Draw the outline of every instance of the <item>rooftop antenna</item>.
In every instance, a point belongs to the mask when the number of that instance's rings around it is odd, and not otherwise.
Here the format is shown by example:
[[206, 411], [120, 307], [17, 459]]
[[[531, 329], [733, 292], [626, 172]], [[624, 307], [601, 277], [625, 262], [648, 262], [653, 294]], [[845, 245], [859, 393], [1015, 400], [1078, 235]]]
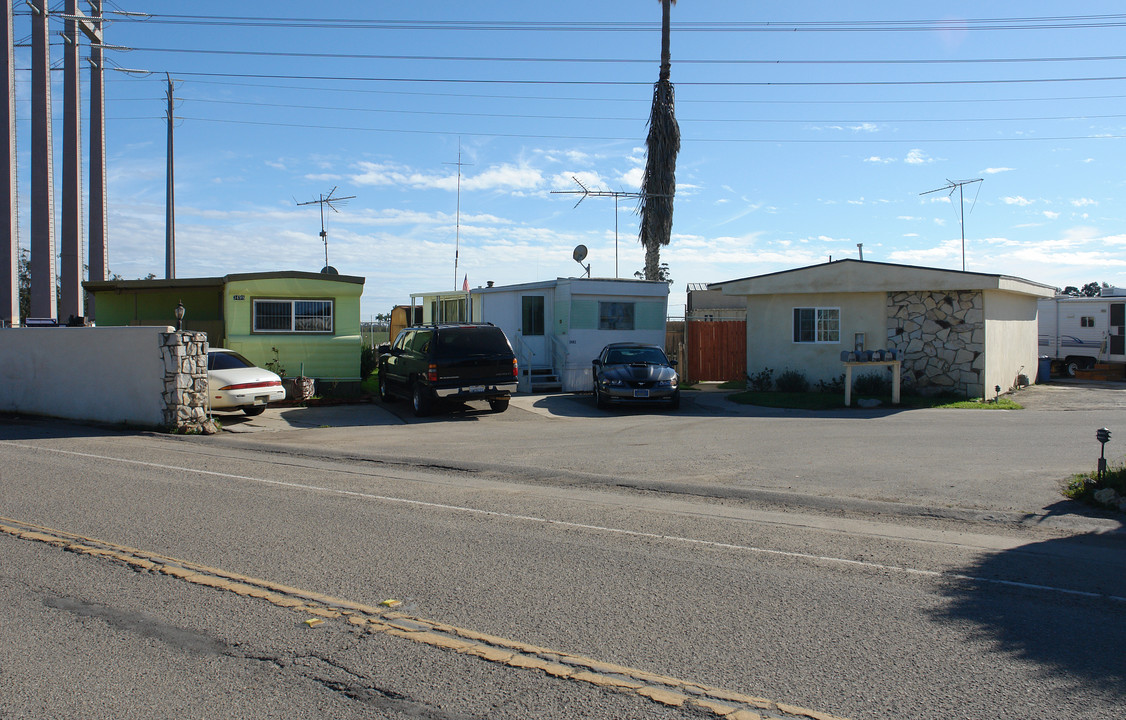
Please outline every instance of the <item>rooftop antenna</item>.
[[569, 191], [552, 191], [552, 194], [577, 194], [581, 196], [574, 206], [576, 209], [585, 197], [613, 197], [615, 201], [615, 278], [620, 277], [618, 266], [618, 199], [625, 197], [635, 198], [650, 197], [668, 197], [668, 195], [650, 193], [615, 191], [590, 190], [575, 177], [571, 176], [575, 183], [579, 186], [581, 190]]
[[970, 184], [983, 182], [983, 178], [977, 178], [956, 182], [947, 179], [947, 185], [933, 190], [920, 193], [922, 195], [948, 190], [950, 196], [956, 188], [959, 192], [960, 204], [960, 214], [962, 257], [962, 271], [965, 272], [965, 246], [964, 213], [963, 186]]
[[325, 255], [325, 270], [327, 271], [331, 266], [329, 265], [327, 245], [327, 233], [325, 228], [324, 211], [324, 207], [327, 206], [335, 212], [339, 212], [336, 206], [346, 204], [348, 200], [356, 198], [356, 196], [333, 197], [338, 187], [334, 186], [327, 195], [323, 194], [319, 195], [318, 199], [301, 203], [295, 203], [299, 206], [305, 206], [316, 204], [320, 205], [320, 216], [321, 224], [320, 237], [324, 243]]
[[458, 289], [457, 279], [460, 245], [460, 192], [461, 166], [468, 164], [461, 161], [461, 142], [459, 136], [459, 146], [458, 159], [456, 163], [443, 163], [446, 164], [457, 164], [457, 199], [455, 221], [455, 261], [453, 278], [454, 280], [454, 290]]

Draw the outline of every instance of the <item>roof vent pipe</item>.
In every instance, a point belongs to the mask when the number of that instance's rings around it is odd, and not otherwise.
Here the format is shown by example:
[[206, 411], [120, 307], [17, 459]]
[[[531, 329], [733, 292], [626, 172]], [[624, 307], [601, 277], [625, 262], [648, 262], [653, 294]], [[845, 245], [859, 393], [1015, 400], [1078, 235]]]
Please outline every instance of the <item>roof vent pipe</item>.
[[859, 260], [863, 262], [863, 243], [858, 243], [857, 245], [859, 253]]

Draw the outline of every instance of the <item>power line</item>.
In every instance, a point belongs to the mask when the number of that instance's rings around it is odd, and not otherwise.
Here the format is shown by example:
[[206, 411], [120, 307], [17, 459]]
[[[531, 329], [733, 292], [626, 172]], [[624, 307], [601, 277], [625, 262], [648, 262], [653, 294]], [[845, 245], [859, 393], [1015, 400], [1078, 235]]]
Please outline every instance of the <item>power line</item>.
[[[476, 62], [553, 63], [576, 64], [652, 64], [652, 59], [630, 58], [531, 57], [511, 56], [419, 55], [297, 52], [291, 51], [223, 50], [195, 48], [176, 48], [130, 47], [129, 51], [158, 53], [306, 59], [390, 60]], [[767, 65], [771, 66], [846, 65], [939, 65], [1098, 62], [1126, 60], [1124, 55], [1101, 56], [998, 58], [882, 59], [828, 59], [824, 60], [780, 59], [677, 59], [677, 65]]]
[[[656, 22], [575, 22], [468, 20], [366, 20], [358, 18], [316, 18], [151, 14], [135, 15], [119, 18], [123, 22], [141, 22], [154, 24], [317, 29], [467, 31], [570, 32], [654, 32], [662, 26]], [[772, 22], [758, 21], [708, 22], [676, 22], [676, 32], [752, 32], [775, 33], [810, 32], [909, 32], [947, 30], [968, 31], [1035, 30], [1114, 28], [1126, 26], [1126, 14], [1096, 14], [1031, 17], [940, 20], [891, 20]]]

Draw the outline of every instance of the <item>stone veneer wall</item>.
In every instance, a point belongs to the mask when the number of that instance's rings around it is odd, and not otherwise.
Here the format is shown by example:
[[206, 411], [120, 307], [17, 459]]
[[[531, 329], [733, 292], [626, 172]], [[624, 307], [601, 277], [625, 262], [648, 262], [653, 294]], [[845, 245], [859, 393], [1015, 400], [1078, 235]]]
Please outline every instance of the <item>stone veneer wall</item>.
[[206, 333], [177, 331], [164, 334], [161, 349], [164, 366], [163, 416], [165, 425], [171, 429], [200, 429], [207, 421], [207, 360], [208, 342]]
[[902, 378], [904, 386], [925, 394], [948, 391], [969, 397], [981, 396], [985, 366], [985, 329], [983, 296], [980, 291], [920, 291], [887, 293], [887, 325], [888, 345], [903, 353]]

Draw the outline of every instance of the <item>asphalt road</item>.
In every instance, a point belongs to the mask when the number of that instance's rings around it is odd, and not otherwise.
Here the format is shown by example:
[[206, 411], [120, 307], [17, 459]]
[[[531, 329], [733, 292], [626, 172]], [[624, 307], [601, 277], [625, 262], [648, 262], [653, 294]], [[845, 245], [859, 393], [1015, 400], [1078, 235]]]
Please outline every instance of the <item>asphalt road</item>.
[[[1055, 469], [1090, 460], [1093, 430], [1123, 417], [1119, 409], [1005, 413], [925, 411], [808, 416], [697, 404], [680, 414], [601, 413], [574, 398], [521, 398], [503, 415], [471, 409], [420, 422], [375, 406], [306, 412], [301, 430], [278, 409], [219, 436], [183, 438], [9, 418], [0, 431], [0, 601], [11, 610], [0, 628], [0, 717], [717, 717], [709, 703], [772, 717], [800, 717], [799, 708], [850, 718], [1040, 717], [1118, 718], [1126, 692], [1124, 535], [1120, 518], [1068, 508], [1052, 492]], [[974, 485], [974, 471], [1025, 495], [1011, 499], [993, 484]], [[47, 542], [69, 532], [70, 553]]]

